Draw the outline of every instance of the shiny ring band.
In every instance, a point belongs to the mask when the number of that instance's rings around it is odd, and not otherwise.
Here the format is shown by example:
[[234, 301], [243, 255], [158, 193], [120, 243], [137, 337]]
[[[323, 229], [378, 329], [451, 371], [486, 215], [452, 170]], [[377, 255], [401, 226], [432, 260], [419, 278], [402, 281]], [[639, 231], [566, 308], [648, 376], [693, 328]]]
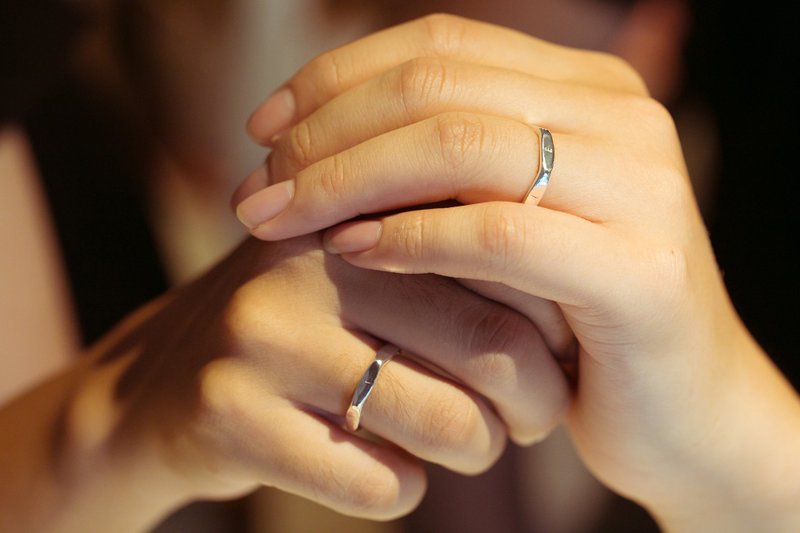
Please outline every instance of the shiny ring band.
[[386, 344], [378, 350], [373, 361], [364, 373], [352, 397], [351, 403], [346, 413], [346, 425], [349, 430], [355, 432], [359, 428], [362, 409], [367, 399], [371, 393], [383, 366], [389, 362], [392, 358], [400, 353], [401, 349], [391, 344]]
[[538, 172], [531, 186], [523, 199], [523, 204], [537, 205], [540, 201], [547, 187], [553, 169], [554, 159], [554, 147], [552, 135], [549, 130], [539, 127], [538, 130], [539, 135], [540, 159]]

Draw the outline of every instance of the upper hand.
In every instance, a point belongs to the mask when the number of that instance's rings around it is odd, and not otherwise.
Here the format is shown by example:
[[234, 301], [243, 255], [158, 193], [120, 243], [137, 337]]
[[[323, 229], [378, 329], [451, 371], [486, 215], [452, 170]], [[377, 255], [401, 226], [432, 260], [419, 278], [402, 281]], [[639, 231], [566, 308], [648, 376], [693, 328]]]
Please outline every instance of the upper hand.
[[[776, 413], [772, 400], [797, 425], [796, 400], [749, 337], [728, 300], [692, 192], [674, 125], [668, 112], [648, 96], [638, 76], [618, 58], [559, 47], [508, 30], [448, 16], [434, 16], [393, 28], [324, 54], [301, 69], [278, 95], [253, 114], [250, 133], [274, 149], [265, 167], [255, 172], [237, 192], [238, 214], [256, 237], [273, 240], [313, 231], [360, 216], [453, 199], [464, 206], [437, 209], [417, 209], [344, 224], [326, 232], [326, 247], [359, 267], [409, 273], [428, 273], [501, 283], [520, 293], [556, 301], [580, 343], [580, 373], [575, 405], [569, 417], [569, 428], [588, 465], [613, 488], [665, 513], [686, 512], [692, 502], [720, 492], [696, 482], [696, 472], [712, 470], [732, 486], [751, 477], [737, 469], [741, 447], [727, 447], [729, 439], [758, 448], [785, 435], [753, 415], [746, 424], [735, 418], [744, 411]], [[519, 204], [538, 169], [538, 125], [552, 131], [557, 155], [549, 186], [539, 207]], [[754, 374], [778, 394], [760, 402], [745, 403]], [[773, 489], [781, 495], [789, 480]]]

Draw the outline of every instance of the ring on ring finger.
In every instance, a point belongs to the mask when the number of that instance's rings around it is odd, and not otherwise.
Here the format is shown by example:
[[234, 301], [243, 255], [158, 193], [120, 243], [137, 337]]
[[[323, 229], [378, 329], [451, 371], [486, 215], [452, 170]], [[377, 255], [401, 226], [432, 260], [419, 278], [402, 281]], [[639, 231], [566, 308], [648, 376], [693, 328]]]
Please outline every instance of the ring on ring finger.
[[547, 187], [553, 169], [554, 159], [554, 146], [552, 134], [545, 128], [539, 127], [533, 129], [537, 130], [539, 141], [539, 167], [536, 175], [530, 187], [523, 200], [523, 204], [538, 205]]
[[373, 361], [363, 374], [353, 394], [350, 405], [345, 415], [346, 425], [349, 430], [354, 432], [358, 430], [360, 424], [361, 412], [376, 383], [382, 369], [393, 357], [401, 353], [401, 349], [391, 344], [384, 344], [377, 352]]

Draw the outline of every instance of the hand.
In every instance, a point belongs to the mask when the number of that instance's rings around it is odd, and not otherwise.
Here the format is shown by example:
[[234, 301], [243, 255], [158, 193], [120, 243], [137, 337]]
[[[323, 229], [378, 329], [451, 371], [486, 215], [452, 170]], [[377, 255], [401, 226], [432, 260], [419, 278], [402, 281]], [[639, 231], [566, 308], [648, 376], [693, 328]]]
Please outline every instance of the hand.
[[[103, 465], [126, 473], [124, 489], [167, 501], [231, 497], [265, 484], [304, 496], [345, 513], [384, 520], [410, 511], [422, 497], [426, 482], [418, 457], [466, 474], [488, 468], [502, 452], [507, 432], [522, 444], [540, 438], [556, 424], [568, 401], [566, 382], [534, 326], [522, 315], [437, 276], [404, 277], [360, 270], [321, 250], [319, 235], [272, 244], [251, 240], [197, 282], [142, 309], [94, 349], [60, 415], [65, 436], [55, 454], [68, 478], [83, 479]], [[357, 383], [384, 341], [400, 345], [405, 351], [386, 366], [363, 410], [362, 426], [379, 438], [370, 440], [342, 429], [343, 417]], [[72, 524], [85, 524], [100, 505], [95, 494], [83, 518]]]
[[[452, 200], [467, 205], [401, 212], [348, 223], [326, 232], [326, 247], [356, 266], [393, 272], [426, 273], [500, 283], [519, 294], [555, 301], [580, 344], [578, 388], [567, 425], [587, 465], [612, 488], [648, 506], [665, 524], [696, 525], [706, 517], [796, 517], [790, 505], [798, 496], [796, 461], [787, 476], [783, 469], [794, 453], [784, 442], [799, 442], [800, 414], [797, 398], [748, 335], [729, 302], [694, 200], [670, 113], [649, 97], [637, 75], [617, 58], [554, 46], [505, 29], [447, 16], [434, 16], [390, 29], [325, 54], [305, 66], [251, 118], [250, 131], [260, 141], [275, 147], [265, 167], [254, 172], [237, 192], [238, 214], [254, 235], [270, 241], [313, 231], [362, 215]], [[552, 130], [556, 149], [555, 170], [539, 207], [519, 204], [538, 169], [538, 139], [534, 125]], [[722, 511], [733, 503], [739, 513]]]

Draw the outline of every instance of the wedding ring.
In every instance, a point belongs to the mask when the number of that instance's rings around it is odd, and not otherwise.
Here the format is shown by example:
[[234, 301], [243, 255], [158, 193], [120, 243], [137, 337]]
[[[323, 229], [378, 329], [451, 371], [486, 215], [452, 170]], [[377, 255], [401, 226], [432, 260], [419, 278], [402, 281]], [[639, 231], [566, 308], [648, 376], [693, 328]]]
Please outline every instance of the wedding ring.
[[361, 414], [363, 407], [372, 391], [383, 366], [389, 362], [393, 357], [401, 352], [401, 349], [391, 344], [386, 344], [377, 351], [374, 360], [366, 370], [361, 378], [352, 397], [351, 403], [346, 413], [345, 419], [347, 428], [351, 431], [356, 432], [359, 426]]
[[554, 159], [554, 148], [553, 139], [550, 131], [544, 128], [538, 127], [539, 141], [540, 162], [537, 174], [523, 200], [523, 204], [537, 205], [540, 201], [547, 187], [553, 169]]

